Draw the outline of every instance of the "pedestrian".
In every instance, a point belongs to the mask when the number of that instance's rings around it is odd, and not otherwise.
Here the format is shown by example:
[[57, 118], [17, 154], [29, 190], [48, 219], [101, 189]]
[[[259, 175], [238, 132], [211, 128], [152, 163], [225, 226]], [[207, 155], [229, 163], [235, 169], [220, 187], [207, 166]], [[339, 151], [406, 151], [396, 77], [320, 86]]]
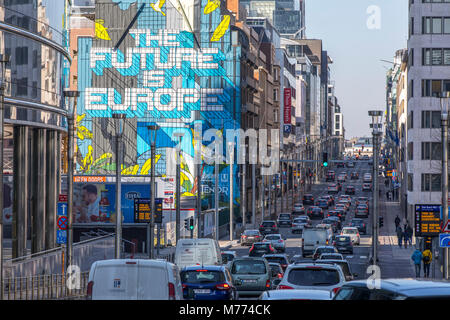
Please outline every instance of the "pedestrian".
[[400, 219], [398, 215], [397, 215], [395, 219], [395, 222], [396, 230], [399, 225], [401, 220]]
[[407, 249], [408, 241], [408, 237], [407, 228], [405, 227], [401, 230], [403, 230], [402, 234], [403, 236], [403, 240], [405, 247], [405, 249]]
[[396, 230], [397, 235], [398, 239], [398, 244], [401, 249], [402, 247], [402, 242], [403, 232], [401, 227], [399, 225]]
[[412, 255], [411, 258], [413, 261], [415, 266], [416, 278], [419, 278], [420, 276], [421, 267], [421, 263], [423, 256], [421, 251], [417, 248], [416, 249]]
[[432, 260], [432, 254], [430, 250], [428, 249], [427, 249], [422, 252], [423, 259], [424, 275], [425, 278], [429, 278], [430, 267]]
[[407, 228], [407, 232], [408, 240], [409, 243], [412, 247], [412, 244], [413, 230], [410, 225], [408, 224]]
[[386, 194], [386, 199], [389, 200], [389, 191], [387, 191]]

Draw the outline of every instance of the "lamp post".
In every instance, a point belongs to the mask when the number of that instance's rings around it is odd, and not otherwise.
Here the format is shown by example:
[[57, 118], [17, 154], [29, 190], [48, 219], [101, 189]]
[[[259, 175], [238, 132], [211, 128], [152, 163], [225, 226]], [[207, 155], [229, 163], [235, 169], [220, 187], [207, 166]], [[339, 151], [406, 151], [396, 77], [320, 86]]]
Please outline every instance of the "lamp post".
[[66, 242], [66, 268], [72, 265], [73, 253], [73, 182], [74, 160], [74, 120], [76, 112], [76, 107], [77, 99], [79, 96], [79, 91], [64, 90], [64, 97], [68, 99], [66, 100], [67, 106], [68, 132], [68, 167], [67, 180], [68, 188], [67, 199], [68, 203], [67, 206], [68, 208], [67, 212], [68, 222]]
[[[448, 219], [448, 105], [450, 94], [450, 92], [443, 92], [440, 96], [441, 115], [442, 151], [442, 197], [441, 201], [443, 216], [443, 225], [446, 226]], [[443, 277], [446, 281], [448, 278], [448, 265], [449, 255], [448, 248], [443, 248]]]
[[378, 220], [379, 212], [378, 199], [379, 195], [378, 188], [379, 188], [378, 183], [378, 163], [379, 151], [378, 140], [381, 133], [378, 127], [381, 125], [382, 115], [382, 111], [369, 111], [369, 114], [372, 118], [372, 125], [373, 143], [374, 147], [373, 156], [374, 159], [373, 164], [374, 165], [373, 172], [373, 213], [372, 228], [373, 232], [372, 249], [372, 257], [374, 266], [378, 261], [378, 252], [377, 248], [378, 244]]
[[3, 289], [3, 226], [3, 209], [4, 205], [3, 202], [4, 196], [3, 173], [4, 146], [4, 106], [5, 84], [5, 73], [6, 65], [10, 59], [9, 55], [1, 54], [0, 57], [0, 61], [2, 69], [2, 75], [0, 87], [0, 150], [0, 213], [0, 300], [4, 300]]
[[116, 197], [115, 201], [116, 205], [116, 226], [115, 249], [115, 259], [120, 259], [121, 257], [122, 228], [122, 219], [121, 196], [121, 166], [123, 157], [122, 150], [122, 142], [123, 130], [124, 122], [126, 115], [121, 113], [114, 113], [113, 116], [114, 121], [116, 130]]
[[233, 187], [233, 173], [234, 153], [234, 142], [228, 142], [229, 159], [230, 173], [229, 172], [230, 178], [230, 191], [229, 208], [229, 212], [230, 218], [229, 216], [230, 222], [230, 241], [234, 240], [233, 239]]
[[[155, 154], [156, 134], [160, 127], [157, 125], [150, 125], [146, 127], [149, 131], [149, 135], [151, 148], [151, 186], [150, 193], [151, 191], [150, 201], [151, 209], [150, 222], [148, 226], [149, 229], [146, 235], [150, 237], [148, 246], [149, 250], [149, 259], [154, 259], [154, 225], [155, 203], [156, 186], [155, 181]], [[158, 241], [159, 244], [159, 238]]]
[[180, 203], [181, 193], [180, 179], [181, 169], [181, 141], [184, 135], [185, 134], [181, 132], [177, 132], [173, 135], [178, 138], [178, 143], [176, 153], [177, 151], [176, 170], [176, 244], [180, 238], [180, 209], [181, 201]]

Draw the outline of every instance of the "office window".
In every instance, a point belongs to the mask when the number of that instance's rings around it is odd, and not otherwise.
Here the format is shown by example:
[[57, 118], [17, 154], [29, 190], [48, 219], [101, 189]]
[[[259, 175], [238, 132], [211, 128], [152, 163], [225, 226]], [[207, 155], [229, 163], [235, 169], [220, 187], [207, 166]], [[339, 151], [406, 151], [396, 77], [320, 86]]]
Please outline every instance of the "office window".
[[439, 111], [431, 111], [431, 128], [440, 128], [441, 124], [440, 122], [441, 112]]
[[443, 61], [444, 65], [450, 65], [450, 49], [443, 49]]
[[17, 79], [16, 83], [17, 87], [17, 95], [20, 96], [27, 96], [28, 94], [28, 89], [27, 84], [28, 78], [20, 78], [22, 79]]
[[450, 32], [450, 17], [447, 17], [443, 19], [444, 32], [442, 33], [446, 34], [449, 34]]
[[422, 174], [421, 177], [421, 191], [430, 191], [430, 175], [428, 174]]
[[421, 145], [422, 145], [421, 154], [421, 159], [424, 160], [430, 160], [430, 142], [422, 142]]
[[413, 174], [408, 174], [408, 191], [413, 191]]
[[431, 65], [431, 49], [429, 48], [423, 48], [422, 63], [424, 65]]
[[450, 80], [443, 80], [443, 86], [442, 91], [446, 91], [446, 92], [450, 91]]
[[442, 34], [442, 18], [440, 17], [433, 17], [432, 20], [432, 33], [435, 34]]
[[16, 47], [15, 50], [15, 61], [16, 65], [24, 65], [28, 64], [28, 47]]
[[413, 154], [414, 152], [413, 148], [414, 144], [415, 143], [412, 142], [408, 143], [407, 148], [408, 160], [413, 160]]
[[442, 160], [442, 147], [440, 142], [432, 142], [430, 143], [431, 149], [431, 160]]
[[442, 65], [442, 49], [438, 49], [440, 48], [436, 49], [432, 49], [432, 65]]
[[421, 191], [429, 191], [434, 192], [441, 191], [441, 175], [439, 174], [422, 174], [421, 179]]
[[431, 18], [427, 17], [423, 17], [422, 24], [422, 33], [425, 34], [430, 34], [432, 29], [431, 28]]

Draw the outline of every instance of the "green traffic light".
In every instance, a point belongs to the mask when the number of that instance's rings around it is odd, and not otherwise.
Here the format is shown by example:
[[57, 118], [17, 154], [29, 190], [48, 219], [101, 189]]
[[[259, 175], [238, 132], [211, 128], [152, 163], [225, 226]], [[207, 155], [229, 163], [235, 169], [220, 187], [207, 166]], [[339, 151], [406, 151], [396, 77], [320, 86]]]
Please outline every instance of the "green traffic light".
[[327, 161], [326, 163], [325, 161], [323, 164], [324, 167], [327, 167], [328, 165]]
[[194, 228], [194, 226], [190, 226], [190, 230], [193, 230]]

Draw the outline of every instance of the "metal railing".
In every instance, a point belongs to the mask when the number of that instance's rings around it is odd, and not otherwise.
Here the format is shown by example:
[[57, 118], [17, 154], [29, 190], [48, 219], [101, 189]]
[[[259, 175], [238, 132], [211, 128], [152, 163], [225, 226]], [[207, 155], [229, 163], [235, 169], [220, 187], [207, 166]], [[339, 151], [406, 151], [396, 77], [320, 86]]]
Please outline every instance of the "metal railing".
[[28, 277], [14, 278], [4, 279], [4, 285], [3, 287], [5, 300], [42, 300], [81, 299], [85, 299], [87, 291], [89, 272], [81, 272], [79, 276], [77, 283], [73, 285], [75, 288], [70, 288], [68, 282], [73, 280], [74, 275], [71, 276], [67, 274], [43, 275]]

